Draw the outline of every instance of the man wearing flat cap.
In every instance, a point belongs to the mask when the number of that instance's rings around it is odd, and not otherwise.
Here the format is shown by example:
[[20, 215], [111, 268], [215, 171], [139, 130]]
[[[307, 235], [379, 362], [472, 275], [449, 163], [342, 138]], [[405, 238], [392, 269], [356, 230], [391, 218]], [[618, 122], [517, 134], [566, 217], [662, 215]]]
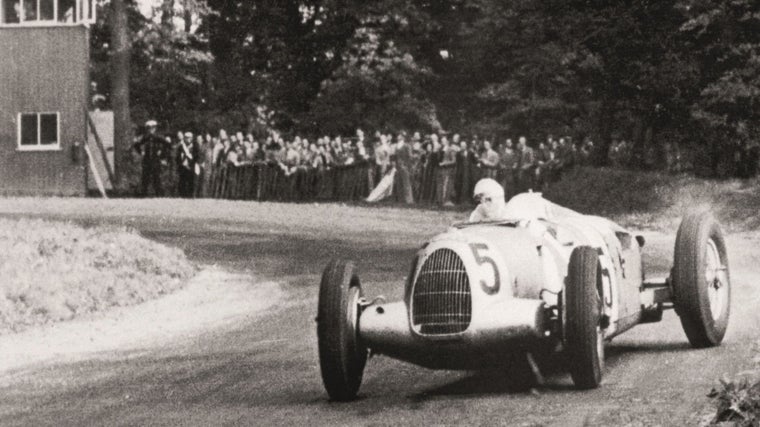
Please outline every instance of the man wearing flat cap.
[[170, 148], [167, 142], [156, 133], [157, 121], [150, 120], [145, 123], [145, 133], [133, 147], [134, 151], [141, 155], [142, 159], [141, 192], [142, 197], [148, 196], [148, 186], [152, 184], [155, 195], [159, 197], [163, 196], [163, 189], [161, 183], [161, 170], [162, 162], [167, 160], [170, 152]]

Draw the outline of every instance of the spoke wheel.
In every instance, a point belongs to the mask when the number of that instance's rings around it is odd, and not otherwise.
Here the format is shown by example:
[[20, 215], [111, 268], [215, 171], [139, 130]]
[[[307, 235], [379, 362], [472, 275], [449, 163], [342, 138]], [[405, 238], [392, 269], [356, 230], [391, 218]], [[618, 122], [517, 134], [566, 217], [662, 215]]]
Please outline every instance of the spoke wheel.
[[718, 224], [710, 214], [705, 212], [687, 216], [680, 225], [676, 239], [675, 256], [672, 280], [674, 305], [691, 346], [698, 348], [716, 346], [722, 342], [727, 328], [730, 311], [730, 281], [727, 252], [724, 237]]

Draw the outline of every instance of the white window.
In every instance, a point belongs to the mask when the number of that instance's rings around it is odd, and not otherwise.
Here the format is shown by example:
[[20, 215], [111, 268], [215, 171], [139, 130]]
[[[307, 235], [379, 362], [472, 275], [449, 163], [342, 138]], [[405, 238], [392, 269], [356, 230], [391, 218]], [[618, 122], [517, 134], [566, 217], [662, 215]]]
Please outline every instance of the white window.
[[52, 25], [86, 23], [94, 23], [96, 18], [96, 0], [0, 0], [0, 25]]
[[44, 112], [46, 113], [18, 113], [18, 150], [24, 151], [55, 150], [60, 150], [60, 126], [59, 113]]

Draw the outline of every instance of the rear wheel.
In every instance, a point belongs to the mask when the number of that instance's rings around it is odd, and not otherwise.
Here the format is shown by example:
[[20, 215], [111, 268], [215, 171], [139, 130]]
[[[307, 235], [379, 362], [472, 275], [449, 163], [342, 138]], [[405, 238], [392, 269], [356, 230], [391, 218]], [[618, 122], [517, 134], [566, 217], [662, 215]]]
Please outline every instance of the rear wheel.
[[600, 323], [602, 312], [602, 300], [599, 289], [599, 276], [598, 253], [593, 247], [583, 246], [574, 249], [571, 255], [568, 270], [567, 283], [564, 293], [565, 325], [565, 345], [568, 355], [569, 370], [576, 388], [589, 389], [598, 387], [601, 383], [604, 360], [604, 338]]
[[361, 311], [360, 304], [362, 290], [352, 262], [340, 260], [333, 260], [328, 264], [323, 273], [320, 285], [317, 324], [318, 343], [321, 372], [324, 385], [331, 399], [337, 401], [349, 401], [355, 398], [361, 383], [364, 368], [367, 360], [368, 350], [362, 343], [358, 335], [358, 322]]
[[697, 348], [716, 346], [721, 343], [727, 328], [730, 309], [730, 282], [727, 252], [724, 238], [719, 225], [709, 212], [686, 215], [679, 228], [676, 239], [673, 275], [672, 279], [675, 309], [679, 316], [684, 330], [691, 345]]

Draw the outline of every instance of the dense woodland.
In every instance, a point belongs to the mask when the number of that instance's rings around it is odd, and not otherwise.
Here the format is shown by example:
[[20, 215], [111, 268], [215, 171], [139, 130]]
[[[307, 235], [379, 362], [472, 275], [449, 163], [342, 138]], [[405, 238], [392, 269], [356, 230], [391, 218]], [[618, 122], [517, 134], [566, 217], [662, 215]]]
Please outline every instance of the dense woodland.
[[[550, 134], [593, 139], [599, 148], [598, 164], [606, 162], [606, 149], [615, 137], [633, 143], [634, 158], [676, 143], [694, 159], [694, 172], [712, 176], [750, 175], [755, 167], [760, 121], [760, 2], [753, 0], [442, 0], [438, 1], [370, 0], [161, 0], [147, 17], [133, 0], [112, 0], [102, 3], [98, 22], [92, 33], [92, 76], [108, 107], [116, 112], [117, 141], [128, 141], [136, 123], [154, 117], [166, 127], [188, 129], [241, 128], [260, 134], [270, 129], [312, 135], [352, 134], [354, 129], [443, 131], [452, 130], [496, 138], [525, 134], [536, 141]], [[117, 146], [117, 156], [126, 151]]]

